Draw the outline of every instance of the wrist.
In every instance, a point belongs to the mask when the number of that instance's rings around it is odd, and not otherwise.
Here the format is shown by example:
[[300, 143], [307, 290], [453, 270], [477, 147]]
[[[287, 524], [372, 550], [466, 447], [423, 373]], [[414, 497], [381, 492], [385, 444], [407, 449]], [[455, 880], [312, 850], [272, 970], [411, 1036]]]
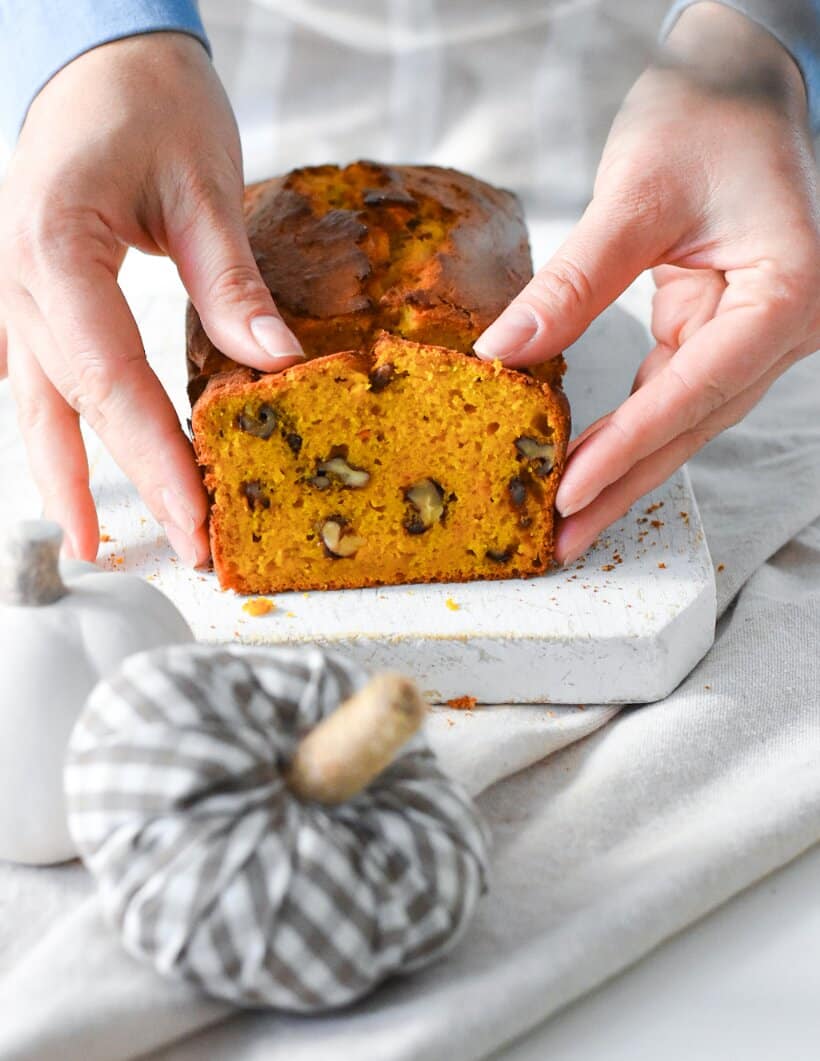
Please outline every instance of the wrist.
[[169, 100], [167, 86], [193, 79], [204, 70], [210, 68], [210, 59], [202, 41], [187, 33], [173, 30], [164, 30], [126, 36], [96, 45], [69, 61], [49, 80], [32, 100], [19, 136], [18, 145], [25, 143], [29, 128], [44, 113], [52, 118], [56, 107], [77, 106], [84, 97], [89, 99], [96, 93], [97, 114], [118, 112], [121, 117], [128, 113], [128, 101], [137, 93], [139, 109], [145, 110], [147, 100], [154, 111], [170, 105], [177, 106], [178, 100]]
[[[51, 0], [15, 0], [10, 4], [0, 0], [0, 126], [7, 134], [11, 144], [16, 139], [32, 101], [57, 73], [77, 58], [104, 44], [138, 35], [169, 31], [191, 35], [208, 48], [207, 38], [194, 0], [81, 0], [71, 0], [71, 4], [61, 4]], [[59, 18], [55, 13], [58, 7], [65, 17]]]
[[701, 0], [684, 9], [664, 41], [659, 65], [673, 69], [708, 92], [771, 105], [805, 121], [807, 114], [806, 87], [799, 67], [787, 49], [778, 39], [752, 19], [723, 3]]

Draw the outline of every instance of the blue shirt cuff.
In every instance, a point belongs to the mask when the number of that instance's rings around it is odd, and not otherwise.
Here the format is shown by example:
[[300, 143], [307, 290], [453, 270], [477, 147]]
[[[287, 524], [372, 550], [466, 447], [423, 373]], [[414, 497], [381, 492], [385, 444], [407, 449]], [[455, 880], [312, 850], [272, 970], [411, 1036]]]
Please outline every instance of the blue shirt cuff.
[[[806, 86], [812, 131], [816, 134], [820, 131], [820, 0], [717, 0], [723, 4], [750, 18], [776, 38], [792, 56], [799, 68]], [[672, 6], [661, 28], [661, 40], [665, 39], [684, 10], [701, 0], [678, 0]]]
[[191, 0], [0, 0], [0, 128], [10, 143], [16, 139], [32, 101], [46, 83], [61, 69], [78, 56], [99, 45], [134, 35], [162, 31], [177, 31], [193, 35], [210, 51], [209, 43], [195, 3]]

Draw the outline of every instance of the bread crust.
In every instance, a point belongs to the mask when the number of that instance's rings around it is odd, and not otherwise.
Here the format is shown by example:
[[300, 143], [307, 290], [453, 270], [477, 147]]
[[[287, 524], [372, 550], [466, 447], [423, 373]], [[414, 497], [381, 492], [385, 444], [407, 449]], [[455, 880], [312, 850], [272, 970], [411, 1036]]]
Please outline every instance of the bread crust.
[[[342, 168], [335, 166], [308, 167], [247, 187], [245, 195], [246, 222], [254, 255], [282, 315], [302, 343], [308, 360], [280, 373], [266, 375], [234, 363], [211, 343], [194, 308], [187, 309], [187, 352], [195, 450], [211, 500], [210, 533], [214, 563], [222, 586], [249, 593], [485, 578], [525, 577], [546, 571], [554, 554], [554, 500], [563, 466], [570, 427], [569, 405], [561, 387], [564, 360], [560, 356], [530, 373], [480, 361], [472, 353], [473, 343], [533, 275], [521, 205], [513, 194], [453, 170], [429, 166], [387, 166], [364, 161]], [[551, 473], [531, 487], [539, 499], [536, 526], [524, 533], [528, 549], [508, 563], [461, 567], [428, 565], [420, 574], [402, 570], [400, 578], [377, 567], [311, 560], [312, 573], [271, 565], [261, 574], [238, 562], [237, 522], [249, 519], [219, 487], [226, 466], [212, 431], [216, 411], [239, 403], [287, 405], [295, 390], [318, 386], [317, 396], [334, 408], [341, 400], [337, 380], [355, 380], [360, 392], [375, 370], [398, 355], [405, 372], [422, 391], [445, 367], [460, 379], [485, 380], [514, 402], [525, 395], [530, 407], [535, 396], [555, 452]]]
[[[431, 166], [388, 166], [362, 160], [343, 168], [331, 165], [308, 167], [249, 186], [245, 194], [245, 218], [255, 258], [280, 312], [311, 358], [367, 345], [381, 329], [421, 342], [433, 343], [465, 352], [532, 276], [530, 249], [521, 207], [516, 195], [454, 170]], [[234, 364], [212, 345], [193, 306], [188, 308], [187, 339], [191, 399], [199, 397], [210, 375], [230, 369]], [[401, 269], [390, 271], [415, 224], [419, 247], [430, 249]], [[328, 200], [342, 204], [328, 208]]]

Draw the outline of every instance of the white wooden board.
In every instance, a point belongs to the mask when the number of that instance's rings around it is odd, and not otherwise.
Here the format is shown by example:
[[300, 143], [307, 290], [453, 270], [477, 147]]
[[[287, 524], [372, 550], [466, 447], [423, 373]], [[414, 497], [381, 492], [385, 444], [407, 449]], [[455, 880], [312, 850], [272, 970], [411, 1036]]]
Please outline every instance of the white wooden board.
[[713, 579], [687, 477], [682, 473], [654, 495], [651, 503], [661, 505], [648, 517], [664, 525], [649, 529], [630, 513], [576, 567], [531, 580], [277, 595], [272, 613], [255, 619], [242, 611], [243, 597], [220, 591], [213, 575], [190, 572], [174, 561], [152, 522], [133, 499], [108, 501], [104, 487], [99, 493], [106, 531], [113, 539], [104, 546], [103, 564], [147, 577], [177, 603], [199, 639], [216, 642], [234, 640], [249, 644], [312, 643], [344, 650], [368, 667], [395, 667], [417, 676], [433, 703], [468, 694], [485, 703], [600, 703], [652, 701], [668, 694], [704, 654], [712, 642], [715, 612]]
[[[176, 602], [201, 640], [249, 643], [314, 643], [346, 651], [368, 667], [397, 667], [415, 675], [434, 703], [469, 694], [484, 703], [594, 703], [645, 702], [665, 697], [705, 653], [713, 640], [715, 613], [714, 575], [687, 474], [681, 471], [604, 535], [596, 547], [572, 568], [531, 580], [277, 595], [273, 613], [255, 619], [242, 611], [243, 598], [219, 590], [214, 574], [188, 571], [172, 557], [159, 529], [99, 445], [94, 443], [93, 486], [108, 540], [102, 546], [101, 563], [148, 578]], [[627, 310], [616, 305], [569, 355], [568, 389], [577, 429], [616, 403], [628, 391], [632, 371], [649, 345], [645, 330]], [[182, 343], [184, 294], [169, 264], [132, 255], [122, 278], [154, 365], [186, 416]], [[645, 305], [646, 292], [637, 291], [632, 300]]]

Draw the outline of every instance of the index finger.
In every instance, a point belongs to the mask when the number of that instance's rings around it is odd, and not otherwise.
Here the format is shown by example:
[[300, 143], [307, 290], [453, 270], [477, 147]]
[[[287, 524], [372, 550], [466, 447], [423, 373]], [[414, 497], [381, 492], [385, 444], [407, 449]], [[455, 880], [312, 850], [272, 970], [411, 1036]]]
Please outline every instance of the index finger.
[[134, 484], [184, 560], [192, 564], [205, 562], [209, 552], [204, 526], [207, 513], [205, 493], [191, 450], [169, 399], [146, 360], [136, 323], [112, 272], [103, 262], [73, 258], [68, 269], [65, 258], [57, 253], [29, 284], [30, 294], [49, 325], [57, 347], [35, 352], [55, 386], [96, 432], [118, 465]]
[[667, 363], [613, 412], [591, 436], [572, 453], [555, 501], [561, 515], [569, 516], [588, 506], [605, 488], [625, 475], [634, 465], [687, 432], [753, 384], [793, 346], [793, 336], [780, 315], [763, 305], [738, 305], [717, 315], [687, 340]]
[[597, 316], [622, 293], [645, 268], [654, 265], [665, 248], [667, 237], [656, 208], [651, 205], [648, 193], [645, 202], [638, 200], [639, 189], [633, 192], [633, 199], [625, 192], [617, 199], [611, 196], [594, 198], [568, 238], [557, 252], [474, 344], [475, 353], [484, 360], [499, 359], [511, 367], [536, 364], [558, 354], [578, 339]]

